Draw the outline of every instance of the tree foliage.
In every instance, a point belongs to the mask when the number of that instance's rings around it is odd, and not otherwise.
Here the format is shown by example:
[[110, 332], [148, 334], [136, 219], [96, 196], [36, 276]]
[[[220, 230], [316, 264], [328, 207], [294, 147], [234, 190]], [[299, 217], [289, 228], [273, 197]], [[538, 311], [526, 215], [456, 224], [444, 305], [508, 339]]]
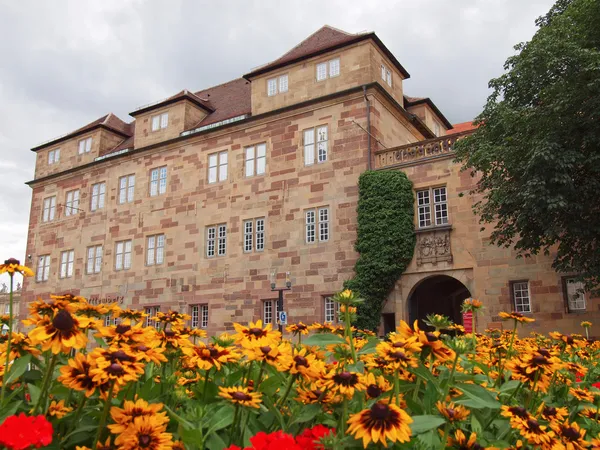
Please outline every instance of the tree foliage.
[[358, 227], [355, 248], [359, 255], [355, 268], [355, 277], [345, 283], [345, 287], [357, 292], [364, 301], [358, 306], [356, 327], [374, 330], [379, 327], [381, 311], [384, 303], [399, 277], [404, 271], [412, 259], [416, 240], [414, 229], [414, 200], [411, 183], [402, 171], [367, 171], [359, 179]]
[[479, 127], [472, 136], [461, 141], [456, 146], [457, 158], [473, 176], [480, 177], [475, 192], [483, 198], [473, 206], [482, 223], [493, 223], [492, 241], [498, 245], [513, 246], [522, 257], [542, 252], [554, 255], [553, 267], [559, 272], [580, 274], [589, 288], [597, 287], [600, 281], [600, 202], [598, 196], [600, 192], [600, 25], [600, 2], [596, 0], [559, 0], [546, 15], [537, 20], [538, 30], [531, 41], [516, 46], [517, 54], [505, 61], [505, 74], [489, 82], [492, 92], [483, 111], [475, 120]]

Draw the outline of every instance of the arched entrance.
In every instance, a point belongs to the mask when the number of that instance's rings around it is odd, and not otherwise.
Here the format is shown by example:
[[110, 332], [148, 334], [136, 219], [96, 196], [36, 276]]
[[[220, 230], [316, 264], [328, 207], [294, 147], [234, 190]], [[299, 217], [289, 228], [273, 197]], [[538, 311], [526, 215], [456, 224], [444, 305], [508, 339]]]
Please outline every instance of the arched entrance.
[[456, 324], [462, 324], [461, 306], [464, 299], [472, 297], [467, 287], [455, 278], [445, 275], [436, 275], [423, 280], [413, 288], [408, 300], [410, 323], [412, 324], [415, 320], [419, 320], [419, 327], [429, 328], [422, 321], [430, 314], [441, 314], [448, 317]]

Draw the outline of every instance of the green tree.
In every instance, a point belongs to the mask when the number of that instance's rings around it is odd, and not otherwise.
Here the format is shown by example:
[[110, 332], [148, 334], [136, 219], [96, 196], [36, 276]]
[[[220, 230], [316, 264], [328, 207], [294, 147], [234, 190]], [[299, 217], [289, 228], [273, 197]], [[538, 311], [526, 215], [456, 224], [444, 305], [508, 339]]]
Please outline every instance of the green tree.
[[538, 29], [531, 41], [516, 46], [516, 55], [506, 59], [504, 75], [489, 81], [492, 92], [482, 112], [475, 121], [480, 126], [474, 134], [456, 145], [457, 158], [472, 175], [480, 177], [474, 192], [483, 196], [473, 207], [483, 223], [493, 224], [492, 239], [497, 245], [513, 246], [522, 257], [542, 252], [555, 255], [553, 265], [558, 272], [579, 274], [589, 288], [596, 288], [600, 283], [600, 124], [600, 0], [559, 0], [546, 15], [537, 20]]

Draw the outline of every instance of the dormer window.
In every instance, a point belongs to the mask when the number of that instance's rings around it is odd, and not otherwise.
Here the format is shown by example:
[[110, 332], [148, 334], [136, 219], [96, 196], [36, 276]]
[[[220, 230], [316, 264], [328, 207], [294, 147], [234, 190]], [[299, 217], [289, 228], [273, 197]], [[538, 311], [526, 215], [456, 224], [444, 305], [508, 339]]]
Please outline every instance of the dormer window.
[[284, 93], [288, 91], [288, 75], [286, 74], [278, 77], [272, 78], [267, 80], [267, 90], [268, 96], [273, 96], [279, 93]]
[[49, 151], [48, 156], [48, 164], [50, 165], [56, 163], [58, 163], [60, 158], [60, 149], [57, 149]]
[[321, 81], [326, 79], [334, 77], [339, 76], [340, 72], [340, 58], [334, 58], [334, 59], [324, 62], [317, 64], [316, 69], [316, 77], [317, 81]]
[[166, 112], [158, 115], [152, 116], [152, 131], [157, 131], [161, 129], [167, 128], [168, 124], [168, 113]]
[[92, 138], [90, 137], [79, 141], [78, 152], [80, 155], [85, 153], [89, 153], [91, 150], [92, 142]]
[[384, 80], [391, 88], [392, 86], [392, 74], [390, 70], [384, 65], [382, 63], [381, 68], [381, 74], [382, 80]]

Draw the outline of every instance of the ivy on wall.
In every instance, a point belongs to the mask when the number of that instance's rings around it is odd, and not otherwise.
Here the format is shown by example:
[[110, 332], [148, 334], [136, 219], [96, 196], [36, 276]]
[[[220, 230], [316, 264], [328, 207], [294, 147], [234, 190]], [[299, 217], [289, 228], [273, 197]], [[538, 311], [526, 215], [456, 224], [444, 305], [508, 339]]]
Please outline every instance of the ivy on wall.
[[357, 292], [364, 301], [358, 306], [356, 327], [365, 329], [376, 330], [379, 326], [382, 307], [399, 277], [403, 273], [413, 257], [416, 240], [414, 226], [414, 200], [411, 182], [402, 171], [366, 171], [359, 177], [358, 226], [355, 248], [359, 255], [355, 268], [355, 277], [345, 282], [343, 287]]

